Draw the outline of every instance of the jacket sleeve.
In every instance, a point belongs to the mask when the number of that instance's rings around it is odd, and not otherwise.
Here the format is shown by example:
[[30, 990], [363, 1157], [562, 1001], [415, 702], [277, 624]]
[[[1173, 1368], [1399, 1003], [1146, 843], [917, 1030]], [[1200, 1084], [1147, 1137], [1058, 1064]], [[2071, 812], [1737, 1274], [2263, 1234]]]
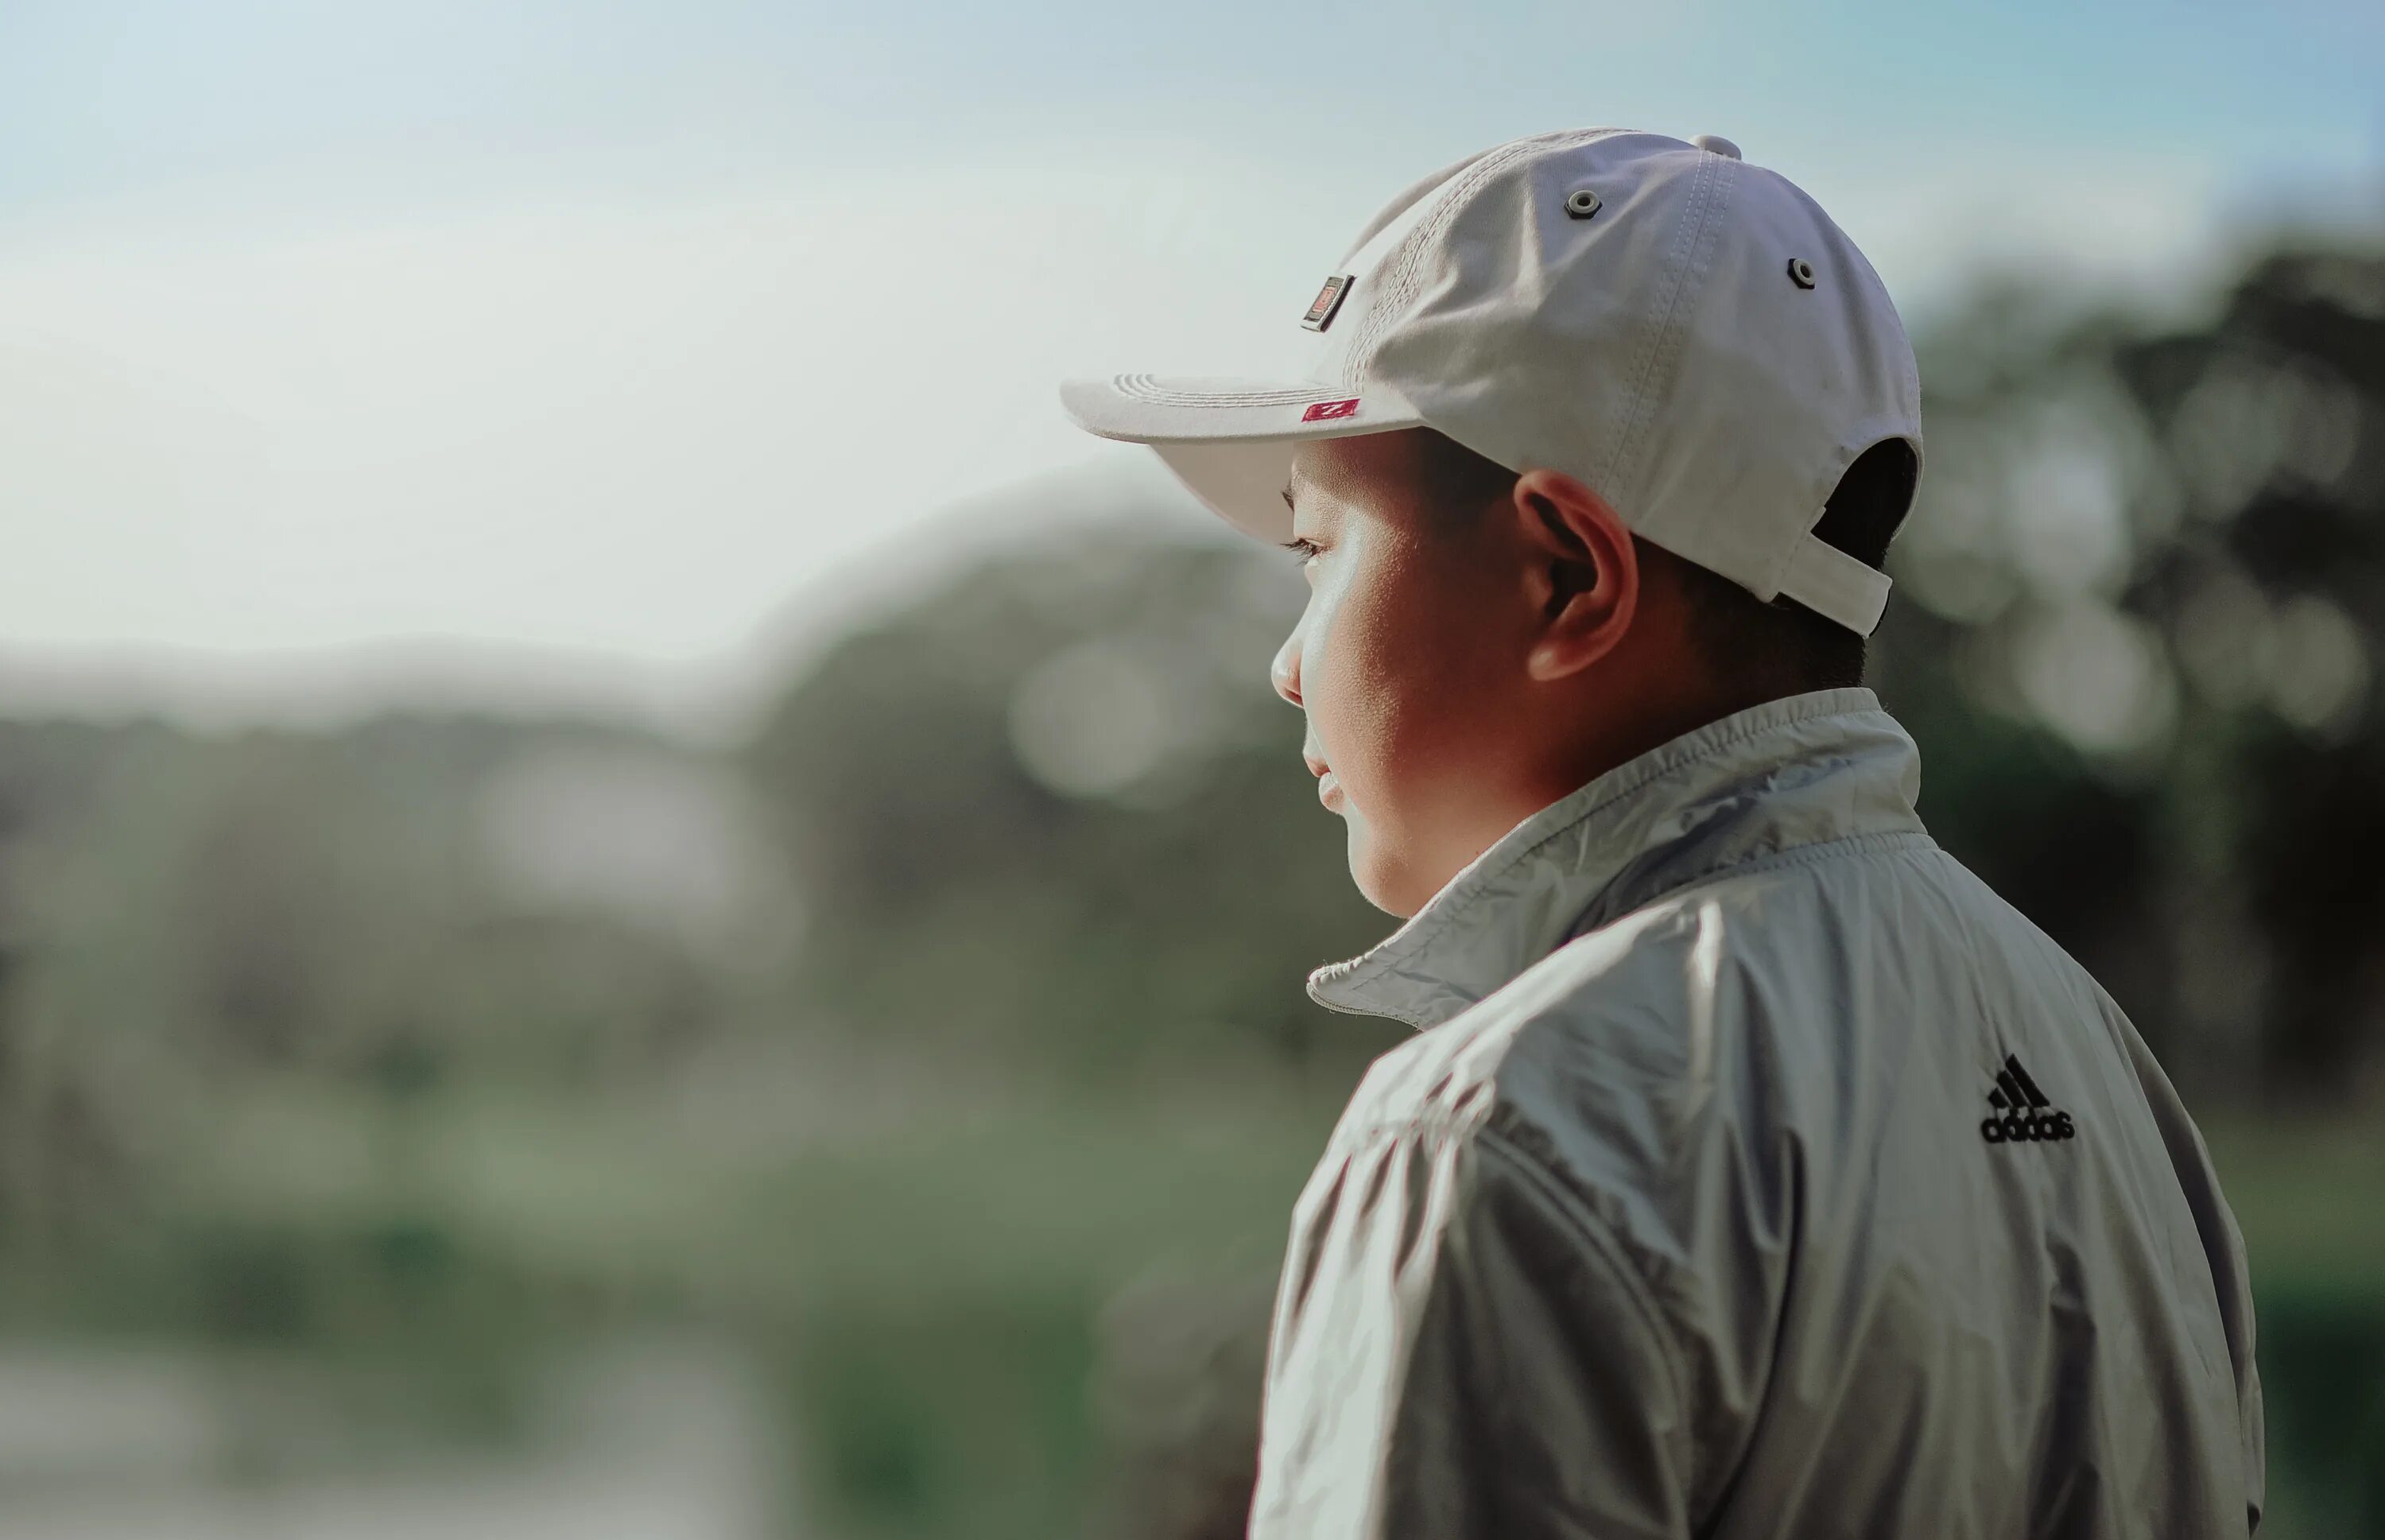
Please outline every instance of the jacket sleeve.
[[1272, 1340], [1253, 1540], [1621, 1540], [1688, 1534], [1690, 1435], [1684, 1397], [1665, 1327], [1636, 1271], [1601, 1223], [1528, 1155], [1487, 1128], [1456, 1133], [1409, 1125], [1320, 1173], [1300, 1208]]

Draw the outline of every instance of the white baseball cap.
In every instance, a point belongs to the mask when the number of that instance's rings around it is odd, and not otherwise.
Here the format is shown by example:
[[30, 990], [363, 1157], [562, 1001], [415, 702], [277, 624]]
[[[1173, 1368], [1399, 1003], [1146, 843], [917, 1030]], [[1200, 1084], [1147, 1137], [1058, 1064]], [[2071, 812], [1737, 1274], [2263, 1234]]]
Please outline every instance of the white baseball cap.
[[1808, 195], [1777, 172], [1744, 163], [1731, 143], [1704, 134], [1691, 142], [1625, 129], [1581, 129], [1523, 138], [1471, 157], [1412, 186], [1381, 209], [1331, 269], [1301, 322], [1313, 334], [1305, 377], [1268, 380], [1128, 374], [1063, 383], [1061, 400], [1079, 426], [1105, 437], [1148, 444], [1203, 502], [1244, 532], [1280, 543], [1292, 532], [1283, 491], [1298, 443], [1426, 425], [1505, 467], [1565, 470], [1599, 492], [1641, 537], [1736, 581], [1765, 601], [1783, 595], [1863, 634], [1875, 628], [1891, 580], [1812, 533], [1842, 474], [1867, 447], [1902, 438], [1921, 457], [1918, 377], [1912, 348], [1882, 282], [1854, 244]]

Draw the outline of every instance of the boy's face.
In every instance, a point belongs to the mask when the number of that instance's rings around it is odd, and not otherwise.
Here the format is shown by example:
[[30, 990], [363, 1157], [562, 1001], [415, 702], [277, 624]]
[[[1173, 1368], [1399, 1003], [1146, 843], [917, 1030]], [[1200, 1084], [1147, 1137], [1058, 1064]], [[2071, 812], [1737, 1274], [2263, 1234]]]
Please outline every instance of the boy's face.
[[1524, 661], [1534, 639], [1534, 608], [1524, 578], [1531, 558], [1504, 497], [1485, 497], [1482, 508], [1451, 505], [1447, 487], [1433, 488], [1419, 432], [1402, 432], [1313, 442], [1299, 448], [1289, 490], [1294, 516], [1292, 542], [1311, 590], [1307, 606], [1271, 669], [1277, 690], [1306, 715], [1305, 754], [1326, 806], [1346, 820], [1352, 876], [1367, 899], [1395, 916], [1408, 916], [1478, 854], [1550, 798], [1530, 722], [1533, 690]]

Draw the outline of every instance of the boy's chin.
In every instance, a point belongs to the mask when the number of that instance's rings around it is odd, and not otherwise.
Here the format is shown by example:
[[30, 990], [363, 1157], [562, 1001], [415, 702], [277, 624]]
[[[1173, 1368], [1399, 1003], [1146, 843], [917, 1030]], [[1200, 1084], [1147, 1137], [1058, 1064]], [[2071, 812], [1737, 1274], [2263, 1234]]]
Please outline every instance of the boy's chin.
[[1404, 920], [1413, 915], [1431, 895], [1429, 887], [1420, 892], [1417, 875], [1409, 864], [1398, 858], [1396, 849], [1380, 841], [1355, 811], [1343, 812], [1347, 826], [1349, 870], [1359, 894], [1375, 907], [1394, 917]]

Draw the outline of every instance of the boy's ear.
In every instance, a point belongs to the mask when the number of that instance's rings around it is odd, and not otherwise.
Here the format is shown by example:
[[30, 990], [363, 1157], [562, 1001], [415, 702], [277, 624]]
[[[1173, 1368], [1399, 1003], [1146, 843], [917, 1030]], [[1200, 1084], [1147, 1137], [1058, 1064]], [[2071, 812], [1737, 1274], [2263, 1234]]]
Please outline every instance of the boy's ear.
[[1564, 473], [1542, 469], [1525, 471], [1515, 482], [1509, 513], [1517, 520], [1527, 554], [1525, 582], [1537, 631], [1526, 661], [1532, 679], [1548, 682], [1567, 677], [1598, 661], [1615, 647], [1630, 626], [1639, 600], [1641, 574], [1632, 535], [1612, 506], [1588, 485]]

